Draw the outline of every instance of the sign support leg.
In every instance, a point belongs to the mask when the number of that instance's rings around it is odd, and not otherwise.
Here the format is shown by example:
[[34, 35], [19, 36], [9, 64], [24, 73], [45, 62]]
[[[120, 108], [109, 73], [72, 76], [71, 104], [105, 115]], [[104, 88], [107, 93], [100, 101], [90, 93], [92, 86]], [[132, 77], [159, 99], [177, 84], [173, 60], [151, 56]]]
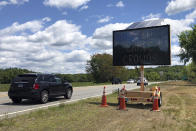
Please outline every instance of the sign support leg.
[[140, 79], [141, 83], [140, 86], [141, 84], [140, 89], [142, 91], [144, 91], [144, 66], [142, 65], [140, 68], [141, 81]]

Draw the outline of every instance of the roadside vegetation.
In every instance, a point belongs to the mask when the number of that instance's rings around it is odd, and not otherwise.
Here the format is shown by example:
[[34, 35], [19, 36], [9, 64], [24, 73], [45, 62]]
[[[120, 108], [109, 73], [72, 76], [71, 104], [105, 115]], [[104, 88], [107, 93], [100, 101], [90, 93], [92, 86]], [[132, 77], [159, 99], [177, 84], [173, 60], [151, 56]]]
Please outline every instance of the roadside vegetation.
[[[155, 68], [145, 68], [145, 77], [150, 81], [160, 81], [175, 80], [188, 79], [188, 78], [192, 80], [196, 76], [192, 70], [193, 66], [191, 65], [187, 65], [189, 66], [162, 66]], [[93, 75], [85, 74], [57, 74], [57, 76], [58, 76], [64, 80], [68, 81], [72, 83], [73, 87], [86, 86], [102, 85], [111, 84], [111, 81], [108, 79], [112, 79], [112, 76], [109, 77], [106, 75], [110, 73], [102, 74], [102, 76], [100, 71], [100, 76], [98, 76], [108, 80], [104, 82], [98, 81], [100, 82], [96, 82], [92, 76]], [[27, 73], [31, 73], [34, 71], [30, 71], [23, 69], [14, 68], [10, 68], [8, 69], [0, 69], [0, 91], [7, 91], [12, 80], [16, 75], [21, 74]], [[138, 68], [132, 69], [121, 68], [124, 70], [124, 74], [126, 74], [126, 78], [120, 79], [123, 80], [123, 84], [124, 82], [125, 84], [128, 79], [137, 79], [139, 76], [139, 70]], [[118, 77], [118, 75], [115, 77], [122, 78], [120, 74]], [[105, 76], [107, 77], [109, 78], [105, 78]], [[127, 76], [128, 74], [128, 78]]]
[[196, 105], [195, 101], [196, 97], [196, 85], [189, 82], [180, 81], [174, 82], [169, 82], [158, 85], [163, 93], [163, 104], [159, 112], [151, 112], [152, 104], [128, 103], [127, 106], [128, 111], [123, 111], [117, 110], [117, 93], [112, 94], [107, 96], [107, 102], [109, 107], [104, 108], [100, 107], [101, 102], [101, 98], [92, 98], [84, 100], [70, 104], [61, 104], [57, 107], [51, 107], [45, 110], [39, 110], [28, 114], [22, 115], [12, 118], [7, 118], [0, 121], [0, 130], [12, 131], [35, 130], [39, 131], [44, 130], [54, 130], [75, 131], [82, 130], [80, 131], [104, 130], [102, 131], [113, 130], [115, 131], [120, 130], [124, 131], [137, 130], [145, 131], [168, 130], [177, 130], [179, 131], [196, 130]]
[[10, 86], [10, 84], [0, 84], [0, 92], [7, 92]]
[[86, 82], [72, 82], [72, 86], [75, 87], [88, 86], [92, 86], [103, 85], [107, 85], [112, 84], [110, 82], [102, 83]]
[[[187, 79], [187, 73], [191, 71], [190, 68], [193, 69], [193, 64], [191, 67], [189, 66], [161, 66], [154, 68], [145, 68], [145, 77], [150, 81], [157, 81], [176, 80]], [[86, 83], [98, 83], [96, 84], [103, 83], [111, 83], [112, 75], [109, 75], [112, 73], [106, 72], [105, 74], [101, 72], [99, 72], [99, 77], [106, 79], [106, 80], [101, 81], [96, 81], [92, 74], [91, 73], [85, 74], [57, 74], [57, 76], [58, 76], [64, 80], [68, 81], [72, 83], [76, 82], [81, 83], [79, 82]], [[7, 69], [0, 69], [0, 84], [10, 84], [13, 78], [20, 74], [28, 73], [32, 73], [34, 71], [29, 71], [24, 69], [14, 68], [11, 68]], [[129, 79], [137, 79], [140, 75], [140, 69], [137, 67], [136, 67], [133, 69], [122, 68], [123, 75], [118, 73], [122, 71], [120, 70], [115, 74], [118, 74], [113, 76], [119, 78], [123, 81], [127, 81]], [[109, 71], [112, 72], [114, 71]]]

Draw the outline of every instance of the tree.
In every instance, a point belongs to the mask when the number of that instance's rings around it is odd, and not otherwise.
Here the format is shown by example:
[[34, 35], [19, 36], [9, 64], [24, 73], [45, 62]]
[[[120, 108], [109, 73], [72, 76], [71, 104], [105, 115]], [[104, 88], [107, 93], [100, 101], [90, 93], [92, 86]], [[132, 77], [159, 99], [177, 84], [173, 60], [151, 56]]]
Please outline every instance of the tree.
[[150, 72], [145, 75], [147, 79], [151, 81], [155, 81], [160, 80], [160, 75], [156, 72]]
[[140, 77], [140, 72], [138, 68], [137, 67], [136, 65], [135, 68], [136, 69], [130, 69], [129, 72], [129, 78], [132, 79], [138, 79], [139, 75]]
[[181, 49], [180, 54], [177, 56], [179, 56], [181, 61], [182, 61], [186, 64], [191, 58], [195, 64], [196, 62], [196, 26], [195, 24], [192, 28], [192, 30], [188, 31], [180, 32], [182, 33], [178, 36]]
[[14, 77], [15, 77], [20, 74], [28, 73], [32, 73], [33, 72], [25, 69], [13, 68], [8, 68], [6, 69], [0, 69], [0, 83], [5, 84], [10, 83]]
[[193, 82], [196, 82], [195, 75], [196, 77], [196, 72], [195, 68], [196, 64], [196, 25], [194, 25], [190, 31], [185, 31], [181, 33], [178, 37], [179, 37], [179, 41], [181, 49], [181, 51], [179, 55], [177, 55], [181, 58], [179, 59], [185, 63], [183, 64], [185, 64], [190, 61], [191, 58], [192, 62], [192, 63], [187, 66], [187, 71], [188, 79]]
[[92, 58], [88, 61], [87, 60], [86, 70], [88, 74], [92, 76], [95, 82], [107, 82], [111, 80], [112, 78], [117, 77], [121, 79], [122, 80], [127, 80], [129, 76], [128, 70], [124, 67], [116, 66], [112, 66], [113, 61], [112, 56], [113, 55], [107, 54], [96, 54], [90, 57]]

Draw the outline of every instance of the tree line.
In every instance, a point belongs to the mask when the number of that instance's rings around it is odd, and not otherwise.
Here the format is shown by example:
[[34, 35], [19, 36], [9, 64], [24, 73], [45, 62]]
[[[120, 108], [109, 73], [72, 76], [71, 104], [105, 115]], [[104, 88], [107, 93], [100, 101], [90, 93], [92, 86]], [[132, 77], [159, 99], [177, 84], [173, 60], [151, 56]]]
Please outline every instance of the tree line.
[[[129, 79], [137, 79], [140, 75], [140, 71], [139, 67], [132, 69], [128, 69], [124, 67], [113, 67], [112, 64], [107, 68], [103, 69], [97, 69], [94, 73], [95, 76], [89, 72], [85, 74], [55, 74], [64, 80], [71, 82], [94, 82], [98, 83], [105, 82], [109, 82], [114, 78], [119, 78], [123, 81], [125, 81]], [[190, 65], [186, 67], [184, 66], [165, 66], [153, 68], [146, 68], [144, 69], [145, 73], [145, 77], [150, 81], [156, 81], [171, 80], [175, 80], [188, 79], [187, 73], [188, 73], [192, 75], [188, 78], [190, 79], [195, 78], [195, 74], [191, 74], [191, 66]], [[18, 75], [20, 74], [29, 73], [35, 73], [34, 71], [26, 70], [28, 69], [12, 68], [9, 68], [5, 69], [0, 69], [0, 84], [6, 84], [11, 83], [12, 79]], [[109, 68], [112, 67], [112, 69]]]
[[[26, 69], [14, 68], [9, 68], [5, 69], [0, 69], [0, 84], [7, 84], [11, 83], [12, 79], [18, 75], [20, 74], [31, 73], [36, 73], [35, 71], [31, 71]], [[87, 74], [55, 74], [64, 80], [71, 82], [87, 82], [91, 81], [91, 77], [90, 79]]]

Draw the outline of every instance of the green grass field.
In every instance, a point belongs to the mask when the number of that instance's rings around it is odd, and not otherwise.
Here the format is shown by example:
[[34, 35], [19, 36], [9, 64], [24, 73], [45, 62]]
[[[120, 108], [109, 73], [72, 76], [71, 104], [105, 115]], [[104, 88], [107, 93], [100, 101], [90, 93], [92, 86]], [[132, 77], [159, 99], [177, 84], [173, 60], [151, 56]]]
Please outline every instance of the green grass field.
[[159, 85], [163, 94], [163, 104], [159, 112], [151, 112], [152, 106], [151, 104], [131, 103], [127, 103], [127, 111], [122, 111], [118, 110], [117, 99], [117, 94], [115, 93], [107, 96], [107, 102], [109, 106], [105, 108], [100, 107], [101, 102], [101, 98], [92, 98], [84, 100], [69, 104], [61, 104], [56, 107], [51, 107], [48, 109], [35, 111], [31, 113], [22, 115], [12, 118], [7, 118], [0, 121], [0, 130], [5, 131], [22, 131], [31, 130], [42, 131], [47, 130], [51, 131], [55, 130], [70, 131], [111, 131], [133, 131], [137, 130], [146, 131], [158, 131], [156, 130], [165, 131], [196, 131], [196, 85], [186, 82], [181, 81], [179, 82], [170, 82], [164, 83]]
[[7, 92], [10, 86], [10, 84], [0, 84], [0, 92]]
[[72, 82], [72, 86], [75, 87], [87, 86], [91, 86], [102, 85], [107, 85], [112, 83], [107, 82], [109, 83], [101, 83], [87, 82]]

